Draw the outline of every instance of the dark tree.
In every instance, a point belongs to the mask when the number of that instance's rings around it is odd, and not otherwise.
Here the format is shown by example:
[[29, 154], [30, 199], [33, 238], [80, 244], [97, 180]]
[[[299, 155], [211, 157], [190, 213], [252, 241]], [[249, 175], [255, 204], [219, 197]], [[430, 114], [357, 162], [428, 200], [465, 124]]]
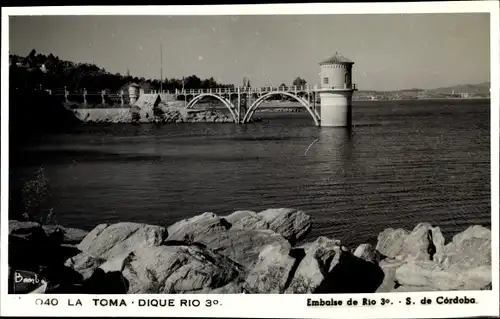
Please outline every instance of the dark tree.
[[297, 77], [293, 82], [292, 84], [295, 86], [302, 86], [306, 85], [307, 81], [299, 77]]
[[[137, 83], [151, 90], [160, 90], [160, 80], [156, 79], [149, 79], [133, 77], [128, 69], [125, 76], [118, 73], [112, 74], [94, 64], [86, 63], [78, 63], [61, 60], [52, 53], [47, 56], [36, 52], [33, 48], [28, 56], [24, 57], [10, 54], [9, 58], [10, 62], [10, 71], [9, 84], [12, 88], [37, 89], [41, 86], [45, 89], [58, 90], [66, 89], [72, 92], [81, 92], [84, 88], [89, 92], [100, 92], [107, 89], [111, 92], [118, 93], [133, 82]], [[221, 84], [216, 82], [213, 77], [206, 79], [201, 79], [195, 75], [191, 75], [183, 80], [172, 78], [164, 80], [162, 84], [164, 90], [170, 90], [181, 89], [183, 86], [183, 81], [185, 89], [193, 89], [223, 87], [234, 87], [234, 85]], [[41, 70], [43, 65], [45, 68], [43, 73]]]

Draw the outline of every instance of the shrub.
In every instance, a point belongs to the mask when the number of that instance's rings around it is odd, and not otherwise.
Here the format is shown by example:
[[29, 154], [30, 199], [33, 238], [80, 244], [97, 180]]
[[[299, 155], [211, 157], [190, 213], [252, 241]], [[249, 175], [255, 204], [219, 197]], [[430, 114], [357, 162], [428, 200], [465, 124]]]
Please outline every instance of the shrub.
[[55, 216], [52, 208], [46, 210], [44, 206], [47, 200], [51, 196], [49, 185], [44, 173], [44, 168], [40, 167], [35, 173], [35, 178], [26, 182], [22, 190], [22, 199], [24, 206], [24, 211], [23, 216], [26, 221], [35, 221], [44, 224], [55, 223]]

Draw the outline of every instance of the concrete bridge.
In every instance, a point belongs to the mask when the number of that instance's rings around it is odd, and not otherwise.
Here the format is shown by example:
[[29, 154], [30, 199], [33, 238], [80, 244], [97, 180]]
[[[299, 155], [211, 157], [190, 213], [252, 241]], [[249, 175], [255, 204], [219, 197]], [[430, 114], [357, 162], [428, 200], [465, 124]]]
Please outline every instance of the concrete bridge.
[[318, 89], [307, 86], [283, 86], [279, 87], [261, 87], [257, 88], [249, 87], [219, 88], [200, 90], [178, 90], [173, 94], [178, 98], [184, 97], [186, 101], [186, 108], [191, 109], [195, 107], [198, 102], [207, 97], [210, 97], [219, 100], [228, 110], [236, 123], [245, 123], [249, 122], [255, 112], [265, 101], [274, 96], [286, 96], [298, 102], [299, 106], [307, 110], [316, 125], [319, 126], [321, 121], [321, 117], [316, 104]]
[[[217, 99], [228, 109], [236, 123], [247, 123], [263, 102], [273, 96], [279, 95], [286, 96], [298, 102], [300, 106], [306, 109], [317, 126], [328, 126], [341, 127], [352, 126], [352, 96], [357, 87], [352, 81], [352, 67], [354, 62], [337, 54], [319, 63], [321, 70], [320, 74], [321, 84], [312, 88], [308, 86], [287, 86], [254, 88], [246, 86], [231, 88], [219, 88], [192, 90], [177, 90], [172, 93], [176, 100], [182, 95], [185, 100], [187, 109], [191, 109], [205, 97], [211, 97]], [[139, 87], [133, 85], [128, 88], [131, 101], [135, 99], [139, 93]], [[320, 99], [320, 112], [316, 106], [317, 95]]]
[[[317, 102], [320, 92], [330, 92], [334, 91], [338, 93], [344, 92], [348, 93], [356, 90], [355, 84], [347, 85], [345, 82], [343, 85], [323, 87], [322, 88], [307, 86], [254, 87], [217, 88], [207, 89], [189, 89], [158, 92], [154, 91], [150, 94], [159, 95], [161, 100], [176, 100], [184, 98], [187, 109], [192, 109], [201, 101], [207, 97], [219, 100], [230, 113], [236, 123], [248, 123], [251, 119], [257, 109], [267, 100], [272, 97], [277, 95], [286, 96], [298, 102], [298, 106], [307, 110], [317, 127], [321, 125], [321, 114], [318, 108], [321, 105]], [[130, 95], [132, 99], [143, 94], [131, 91]], [[276, 108], [283, 108], [283, 106], [276, 106]]]

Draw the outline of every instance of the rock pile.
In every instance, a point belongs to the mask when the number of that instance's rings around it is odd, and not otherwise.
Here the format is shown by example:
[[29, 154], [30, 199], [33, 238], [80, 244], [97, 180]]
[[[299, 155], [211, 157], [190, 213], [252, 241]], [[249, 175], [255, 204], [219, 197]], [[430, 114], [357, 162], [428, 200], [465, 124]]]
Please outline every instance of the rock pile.
[[179, 103], [167, 103], [161, 102], [153, 108], [149, 107], [144, 107], [140, 108], [135, 106], [130, 110], [133, 121], [141, 123], [149, 123], [153, 122], [158, 123], [233, 123], [234, 120], [230, 114], [214, 110], [189, 110]]
[[258, 293], [365, 293], [399, 291], [463, 290], [491, 289], [491, 232], [482, 226], [474, 226], [457, 235], [447, 245], [439, 228], [423, 222], [410, 231], [402, 229], [387, 229], [379, 234], [377, 245], [363, 244], [351, 250], [338, 240], [321, 237], [312, 242], [300, 244], [312, 227], [312, 220], [307, 214], [294, 208], [268, 209], [258, 213], [251, 211], [237, 211], [227, 216], [205, 213], [164, 227], [128, 222], [98, 225], [88, 233], [73, 229], [62, 229], [54, 227], [43, 227], [35, 223], [9, 221], [9, 263], [12, 273], [18, 270], [37, 272], [45, 280], [45, 293]]

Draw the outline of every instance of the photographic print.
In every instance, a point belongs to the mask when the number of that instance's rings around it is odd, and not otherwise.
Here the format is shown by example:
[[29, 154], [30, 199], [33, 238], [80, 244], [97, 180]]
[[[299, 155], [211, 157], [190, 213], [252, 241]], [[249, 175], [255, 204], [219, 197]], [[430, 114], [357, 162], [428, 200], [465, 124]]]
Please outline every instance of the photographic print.
[[[77, 306], [93, 312], [106, 307], [155, 311], [165, 307], [200, 311], [204, 308], [239, 307], [210, 295], [244, 301], [250, 295], [267, 295], [268, 303], [290, 296], [302, 311], [317, 309], [310, 317], [328, 317], [328, 308], [383, 309], [389, 314], [414, 306], [478, 305], [479, 296], [494, 297], [493, 286], [497, 284], [498, 250], [498, 222], [493, 224], [492, 186], [497, 189], [498, 150], [492, 155], [492, 136], [498, 148], [498, 124], [498, 117], [497, 78], [492, 69], [492, 32], [491, 12], [328, 13], [320, 10], [314, 13], [246, 12], [225, 6], [230, 13], [190, 14], [187, 9], [148, 13], [70, 13], [14, 14], [8, 15], [8, 48], [2, 47], [2, 65], [8, 60], [8, 82], [1, 87], [9, 95], [2, 112], [2, 158], [8, 156], [8, 168], [2, 160], [2, 175], [9, 188], [2, 187], [2, 274], [3, 292], [11, 296], [48, 295], [26, 303], [47, 312]], [[483, 301], [484, 311], [494, 310]]]

